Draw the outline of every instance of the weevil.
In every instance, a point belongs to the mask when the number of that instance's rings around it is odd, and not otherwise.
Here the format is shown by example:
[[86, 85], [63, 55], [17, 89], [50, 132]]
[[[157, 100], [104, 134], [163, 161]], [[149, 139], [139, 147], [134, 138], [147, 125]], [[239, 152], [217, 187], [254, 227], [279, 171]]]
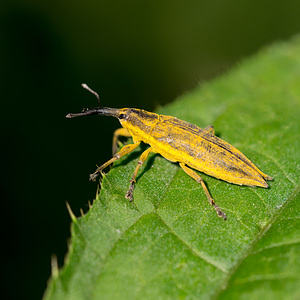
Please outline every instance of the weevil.
[[[194, 125], [171, 116], [160, 115], [140, 109], [130, 108], [123, 108], [119, 109], [113, 108], [101, 107], [99, 97], [97, 93], [89, 88], [85, 83], [81, 85], [96, 96], [98, 100], [99, 107], [83, 109], [81, 113], [70, 113], [65, 117], [70, 118], [89, 115], [112, 116], [118, 118], [123, 128], [118, 129], [114, 132], [113, 139], [113, 157], [108, 161], [96, 169], [94, 173], [90, 175], [90, 180], [95, 181], [100, 172], [114, 162], [135, 149], [143, 142], [151, 146], [142, 153], [131, 179], [129, 188], [125, 196], [129, 201], [133, 201], [133, 191], [139, 169], [145, 161], [151, 152], [158, 153], [171, 162], [178, 163], [185, 173], [197, 181], [202, 187], [210, 204], [214, 207], [218, 216], [226, 220], [226, 215], [219, 207], [211, 196], [201, 176], [193, 170], [196, 170], [211, 176], [234, 184], [247, 186], [268, 188], [267, 180], [273, 180], [271, 176], [265, 174], [256, 167], [244, 154], [228, 143], [215, 135], [214, 126], [209, 126], [203, 129]], [[127, 137], [132, 137], [133, 143], [124, 146], [117, 152], [118, 141], [120, 136]]]

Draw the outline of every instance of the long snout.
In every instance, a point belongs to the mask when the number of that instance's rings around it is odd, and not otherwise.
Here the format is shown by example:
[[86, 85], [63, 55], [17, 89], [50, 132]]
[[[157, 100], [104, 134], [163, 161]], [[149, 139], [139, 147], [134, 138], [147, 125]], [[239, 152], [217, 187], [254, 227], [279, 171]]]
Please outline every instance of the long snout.
[[120, 116], [120, 109], [110, 108], [102, 107], [104, 108], [87, 108], [82, 111], [83, 112], [77, 113], [70, 113], [66, 115], [66, 118], [72, 118], [80, 116], [95, 115], [113, 116], [118, 118], [119, 114]]

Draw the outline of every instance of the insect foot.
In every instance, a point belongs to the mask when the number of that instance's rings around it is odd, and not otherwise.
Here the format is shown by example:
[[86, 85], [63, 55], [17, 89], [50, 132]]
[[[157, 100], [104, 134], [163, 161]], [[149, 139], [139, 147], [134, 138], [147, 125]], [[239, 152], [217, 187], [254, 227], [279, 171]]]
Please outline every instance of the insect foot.
[[133, 193], [135, 181], [131, 181], [131, 185], [130, 185], [129, 189], [126, 194], [125, 197], [127, 199], [131, 202], [133, 201]]
[[226, 214], [215, 204], [213, 204], [218, 216], [224, 218], [222, 219], [227, 220]]
[[90, 176], [89, 180], [95, 182], [97, 177], [98, 177], [99, 173], [99, 172], [96, 171], [95, 173], [91, 174], [90, 174], [89, 178]]

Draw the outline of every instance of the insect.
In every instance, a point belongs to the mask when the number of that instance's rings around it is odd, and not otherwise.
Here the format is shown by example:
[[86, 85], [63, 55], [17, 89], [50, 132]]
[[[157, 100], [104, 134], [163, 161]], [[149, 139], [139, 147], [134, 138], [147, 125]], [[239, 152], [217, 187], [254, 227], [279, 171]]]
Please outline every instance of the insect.
[[[143, 142], [151, 146], [142, 153], [131, 179], [129, 188], [125, 196], [129, 201], [133, 201], [133, 191], [139, 169], [151, 152], [158, 153], [171, 162], [178, 162], [180, 166], [187, 174], [198, 182], [202, 187], [210, 204], [214, 207], [218, 216], [226, 220], [226, 215], [219, 207], [211, 196], [201, 176], [192, 169], [194, 169], [227, 182], [240, 185], [254, 186], [268, 188], [267, 180], [274, 179], [261, 171], [243, 154], [233, 146], [218, 137], [214, 133], [214, 126], [209, 126], [203, 129], [194, 125], [171, 116], [160, 115], [140, 109], [130, 108], [117, 109], [113, 108], [100, 107], [100, 102], [98, 94], [89, 88], [86, 84], [82, 84], [83, 87], [95, 95], [98, 99], [99, 107], [83, 109], [81, 113], [70, 113], [65, 117], [70, 118], [89, 115], [112, 116], [118, 118], [123, 128], [118, 129], [114, 132], [113, 139], [113, 157], [101, 166], [97, 168], [95, 172], [90, 175], [90, 180], [95, 181], [100, 172], [114, 162], [135, 149]], [[132, 137], [134, 143], [126, 145], [117, 153], [117, 148], [118, 140], [120, 136], [127, 137]]]

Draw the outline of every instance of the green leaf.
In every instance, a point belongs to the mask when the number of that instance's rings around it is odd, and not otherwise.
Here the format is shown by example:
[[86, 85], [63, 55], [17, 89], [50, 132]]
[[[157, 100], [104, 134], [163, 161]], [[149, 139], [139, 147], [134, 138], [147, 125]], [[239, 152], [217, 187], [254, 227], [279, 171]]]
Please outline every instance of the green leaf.
[[141, 147], [116, 163], [107, 175], [102, 178], [101, 191], [87, 214], [77, 219], [73, 215], [72, 236], [64, 268], [58, 272], [55, 268], [44, 299], [231, 299], [300, 299], [300, 204], [299, 185], [300, 163], [300, 38], [296, 37], [288, 43], [281, 43], [265, 49], [255, 56], [245, 61], [223, 77], [202, 85], [169, 106], [159, 109], [159, 113], [172, 115], [203, 127], [213, 124], [216, 130], [216, 134], [239, 149], [264, 172], [274, 177], [269, 189], [247, 187], [230, 184], [202, 174], [213, 197], [228, 217], [227, 221], [217, 217], [214, 209], [210, 206], [200, 185], [184, 173], [179, 166], [166, 160], [159, 155], [152, 154], [140, 170], [134, 193], [134, 202], [130, 203], [124, 197], [141, 151]]

